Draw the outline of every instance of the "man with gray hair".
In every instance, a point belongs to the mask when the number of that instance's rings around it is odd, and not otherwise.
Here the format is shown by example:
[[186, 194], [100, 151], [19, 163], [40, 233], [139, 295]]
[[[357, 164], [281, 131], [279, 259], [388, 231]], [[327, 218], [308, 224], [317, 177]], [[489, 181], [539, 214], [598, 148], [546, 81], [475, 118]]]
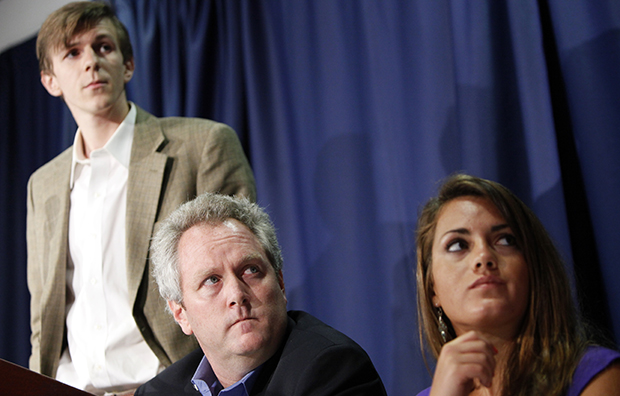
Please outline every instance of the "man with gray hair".
[[186, 335], [195, 335], [200, 347], [139, 388], [135, 395], [175, 395], [179, 394], [226, 395], [386, 395], [384, 386], [369, 357], [361, 347], [348, 337], [302, 311], [288, 311], [282, 272], [282, 256], [273, 224], [263, 209], [245, 198], [206, 193], [178, 208], [161, 226], [155, 236], [151, 248], [151, 257], [155, 279], [170, 311]]

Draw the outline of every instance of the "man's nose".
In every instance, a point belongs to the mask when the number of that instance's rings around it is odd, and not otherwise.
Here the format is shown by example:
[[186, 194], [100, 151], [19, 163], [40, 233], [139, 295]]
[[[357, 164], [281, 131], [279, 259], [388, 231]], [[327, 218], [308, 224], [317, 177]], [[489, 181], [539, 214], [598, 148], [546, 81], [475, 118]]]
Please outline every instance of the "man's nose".
[[246, 305], [249, 301], [249, 292], [247, 284], [240, 279], [234, 278], [233, 280], [229, 281], [227, 286], [228, 304], [231, 308], [237, 305]]
[[87, 71], [93, 68], [98, 71], [99, 65], [99, 57], [96, 51], [91, 47], [87, 47], [84, 51], [84, 66]]

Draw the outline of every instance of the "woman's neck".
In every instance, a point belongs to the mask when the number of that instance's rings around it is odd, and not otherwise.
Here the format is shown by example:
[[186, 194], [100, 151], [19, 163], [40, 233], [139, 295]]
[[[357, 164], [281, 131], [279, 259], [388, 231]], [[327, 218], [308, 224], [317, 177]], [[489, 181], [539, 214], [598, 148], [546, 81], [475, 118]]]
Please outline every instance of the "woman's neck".
[[504, 374], [506, 371], [509, 357], [514, 352], [515, 341], [511, 339], [506, 339], [500, 336], [484, 333], [483, 336], [488, 341], [497, 349], [497, 353], [495, 357], [496, 362], [493, 380], [490, 388], [483, 386], [476, 380], [474, 380], [475, 387], [470, 394], [472, 396], [500, 396], [502, 391]]

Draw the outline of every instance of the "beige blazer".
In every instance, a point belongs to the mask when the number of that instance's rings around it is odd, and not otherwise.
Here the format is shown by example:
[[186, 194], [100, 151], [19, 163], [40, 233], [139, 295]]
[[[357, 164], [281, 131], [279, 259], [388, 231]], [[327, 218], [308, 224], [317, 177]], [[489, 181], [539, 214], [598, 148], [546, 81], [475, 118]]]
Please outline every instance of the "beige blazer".
[[[203, 119], [177, 118], [156, 118], [138, 107], [128, 178], [126, 225], [126, 252], [128, 288], [133, 305], [133, 316], [144, 338], [161, 362], [167, 366], [193, 350], [197, 345], [194, 338], [185, 336], [173, 319], [165, 310], [166, 303], [160, 296], [150, 270], [148, 259], [149, 244], [157, 222], [164, 219], [181, 204], [206, 191], [245, 195], [256, 200], [254, 177], [235, 132], [226, 125]], [[27, 213], [28, 285], [31, 296], [31, 345], [30, 368], [45, 375], [55, 377], [61, 353], [66, 346], [65, 322], [67, 297], [68, 224], [70, 203], [70, 180], [72, 152], [70, 148], [34, 172], [28, 183]]]

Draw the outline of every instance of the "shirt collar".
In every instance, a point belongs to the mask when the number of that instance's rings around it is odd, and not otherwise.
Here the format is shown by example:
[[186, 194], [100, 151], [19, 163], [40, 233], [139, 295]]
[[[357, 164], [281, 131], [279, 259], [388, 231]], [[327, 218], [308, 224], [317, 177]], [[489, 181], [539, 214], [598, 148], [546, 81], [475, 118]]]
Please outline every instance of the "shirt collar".
[[224, 389], [215, 375], [211, 366], [206, 357], [203, 357], [191, 380], [197, 390], [204, 396], [248, 396], [257, 378], [262, 366], [260, 366], [246, 374], [242, 379], [228, 388]]
[[[129, 168], [131, 152], [136, 116], [137, 112], [136, 107], [132, 102], [129, 102], [130, 110], [125, 118], [103, 148], [92, 151], [105, 150], [116, 159], [116, 160], [126, 168]], [[79, 175], [80, 165], [85, 165], [90, 164], [90, 159], [86, 158], [83, 147], [83, 139], [81, 131], [78, 129], [74, 139], [71, 171], [70, 184], [72, 190], [75, 180]]]

